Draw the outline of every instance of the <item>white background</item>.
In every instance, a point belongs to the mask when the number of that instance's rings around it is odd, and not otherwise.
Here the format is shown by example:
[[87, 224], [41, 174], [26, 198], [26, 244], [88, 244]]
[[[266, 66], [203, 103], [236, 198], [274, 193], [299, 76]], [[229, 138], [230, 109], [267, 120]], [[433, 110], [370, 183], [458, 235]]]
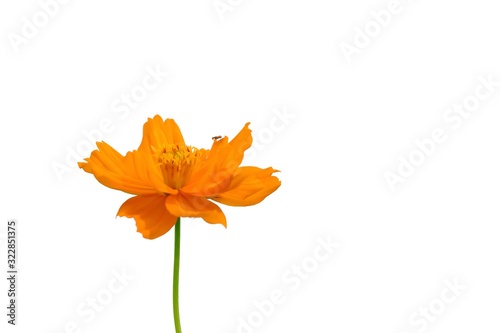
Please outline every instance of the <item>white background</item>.
[[[211, 1], [67, 1], [44, 23], [39, 1], [3, 1], [0, 6], [0, 108], [2, 253], [5, 249], [6, 220], [14, 218], [19, 222], [19, 267], [18, 326], [6, 325], [7, 284], [3, 277], [1, 284], [1, 332], [173, 332], [171, 281], [173, 254], [173, 231], [153, 241], [142, 238], [131, 219], [114, 218], [119, 207], [130, 195], [101, 186], [91, 175], [73, 167], [58, 178], [53, 165], [67, 165], [68, 152], [85, 146], [84, 131], [96, 130], [104, 118], [113, 123], [103, 139], [122, 153], [138, 148], [144, 121], [156, 114], [176, 119], [188, 144], [209, 148], [212, 136], [227, 135], [231, 138], [250, 120], [256, 146], [244, 164], [278, 168], [282, 186], [260, 205], [242, 208], [222, 207], [228, 218], [228, 229], [196, 219], [184, 220], [182, 234], [180, 305], [184, 332], [386, 332], [498, 332], [500, 304], [499, 236], [499, 85], [454, 129], [443, 117], [449, 108], [472, 98], [483, 77], [500, 82], [499, 10], [493, 1], [401, 1], [397, 12], [381, 28], [370, 13], [388, 9], [390, 1], [303, 1], [223, 0], [230, 9], [220, 14]], [[444, 131], [447, 139], [436, 146], [420, 165], [391, 191], [384, 173], [398, 174], [399, 157], [406, 159], [418, 148], [414, 140], [428, 140], [436, 127]], [[146, 67], [170, 73], [147, 97], [128, 112], [114, 112], [122, 94], [130, 94], [148, 74]], [[91, 297], [105, 297], [114, 273], [124, 271], [134, 278], [90, 319], [77, 313]], [[313, 258], [319, 239], [337, 241], [341, 246], [319, 263]], [[42, 27], [16, 47], [12, 36], [22, 37], [34, 15]], [[290, 283], [291, 267], [304, 264], [311, 273]], [[283, 292], [282, 303], [270, 307], [267, 301], [274, 289]], [[340, 47], [346, 43], [354, 46], [357, 37], [358, 51], [347, 58]], [[367, 26], [372, 29], [369, 44], [358, 32]], [[467, 287], [454, 295], [445, 281]], [[430, 307], [431, 320], [417, 314]], [[267, 305], [267, 310], [258, 312], [255, 301]], [[274, 118], [285, 111], [289, 115], [285, 121]]]

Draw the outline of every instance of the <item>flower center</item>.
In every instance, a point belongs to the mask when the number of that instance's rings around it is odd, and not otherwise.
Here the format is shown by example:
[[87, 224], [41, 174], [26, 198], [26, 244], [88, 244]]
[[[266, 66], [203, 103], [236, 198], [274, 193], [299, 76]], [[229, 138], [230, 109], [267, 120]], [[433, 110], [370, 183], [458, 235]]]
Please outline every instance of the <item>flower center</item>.
[[153, 148], [153, 152], [157, 158], [164, 180], [165, 184], [174, 189], [180, 189], [189, 179], [193, 170], [193, 166], [201, 155], [201, 153], [196, 147], [174, 144], [164, 145], [161, 149]]

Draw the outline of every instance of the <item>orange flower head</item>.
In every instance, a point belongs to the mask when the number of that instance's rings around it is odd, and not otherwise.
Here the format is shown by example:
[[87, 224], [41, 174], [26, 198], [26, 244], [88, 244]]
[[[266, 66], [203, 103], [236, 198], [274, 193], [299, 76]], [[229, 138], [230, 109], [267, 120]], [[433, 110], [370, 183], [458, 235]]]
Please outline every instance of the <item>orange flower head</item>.
[[214, 137], [211, 149], [199, 149], [185, 144], [181, 131], [173, 119], [164, 120], [157, 115], [145, 122], [142, 142], [137, 150], [129, 152], [124, 156], [104, 142], [96, 142], [98, 149], [92, 152], [91, 156], [78, 164], [84, 171], [93, 174], [100, 183], [111, 188], [135, 195], [124, 202], [118, 211], [117, 216], [123, 216], [135, 219], [138, 231], [146, 238], [154, 239], [168, 232], [175, 224], [178, 217], [200, 217], [209, 223], [218, 223], [226, 226], [225, 215], [214, 201], [231, 206], [247, 206], [257, 204], [279, 187], [281, 183], [273, 174], [278, 171], [270, 167], [265, 169], [251, 166], [240, 166], [243, 159], [244, 151], [250, 147], [252, 142], [251, 131], [248, 127], [249, 123], [230, 141], [225, 137]]

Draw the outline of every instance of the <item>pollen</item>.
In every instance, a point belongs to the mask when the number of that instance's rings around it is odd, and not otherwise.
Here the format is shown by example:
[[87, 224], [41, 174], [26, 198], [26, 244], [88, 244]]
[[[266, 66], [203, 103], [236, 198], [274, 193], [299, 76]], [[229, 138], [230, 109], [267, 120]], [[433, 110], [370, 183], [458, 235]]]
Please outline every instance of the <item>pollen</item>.
[[195, 147], [176, 144], [168, 144], [159, 149], [152, 147], [153, 153], [157, 156], [157, 160], [163, 176], [165, 184], [174, 189], [180, 189], [189, 179], [193, 170], [193, 167], [201, 156], [201, 151]]

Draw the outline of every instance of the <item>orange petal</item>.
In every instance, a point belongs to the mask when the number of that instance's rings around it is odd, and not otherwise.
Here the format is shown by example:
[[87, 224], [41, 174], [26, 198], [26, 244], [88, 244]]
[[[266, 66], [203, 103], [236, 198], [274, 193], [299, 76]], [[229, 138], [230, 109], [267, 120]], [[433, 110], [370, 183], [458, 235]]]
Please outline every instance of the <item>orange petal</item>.
[[222, 193], [215, 197], [211, 198], [215, 201], [232, 206], [247, 206], [256, 204], [260, 202], [270, 194], [274, 192], [281, 184], [278, 178], [272, 175], [273, 173], [278, 171], [271, 168], [262, 169], [255, 167], [241, 167], [236, 170], [229, 186], [226, 192]]
[[186, 217], [202, 217], [206, 222], [214, 224], [218, 223], [226, 226], [226, 219], [224, 214], [220, 208], [215, 204], [206, 199], [201, 197], [197, 197], [180, 193], [176, 195], [168, 195], [166, 202], [166, 207], [170, 213], [177, 216]]
[[96, 142], [98, 150], [94, 150], [89, 158], [84, 159], [87, 162], [79, 162], [78, 165], [85, 171], [93, 174], [98, 181], [102, 184], [113, 189], [120, 190], [132, 194], [140, 194], [167, 193], [174, 194], [178, 192], [164, 184], [159, 168], [155, 165], [147, 153], [138, 151], [128, 152], [124, 157], [105, 142]]
[[143, 127], [143, 138], [138, 150], [151, 152], [151, 146], [158, 148], [165, 146], [163, 145], [174, 144], [185, 145], [183, 137], [179, 127], [173, 119], [162, 120], [161, 116], [157, 115], [152, 118], [149, 118]]
[[243, 160], [245, 150], [251, 146], [252, 142], [251, 130], [248, 127], [250, 123], [246, 123], [243, 129], [230, 141], [225, 137], [219, 140], [215, 140], [211, 148], [205, 161], [199, 161], [195, 167], [190, 180], [182, 189], [183, 193], [188, 193], [197, 196], [215, 196], [227, 189], [233, 174]]
[[152, 195], [139, 195], [126, 200], [119, 209], [117, 216], [122, 216], [132, 218], [136, 220], [137, 231], [141, 233], [146, 239], [153, 239], [163, 235], [171, 229], [175, 224], [177, 220], [177, 217], [168, 212], [165, 206], [166, 196], [159, 194], [154, 194]]

